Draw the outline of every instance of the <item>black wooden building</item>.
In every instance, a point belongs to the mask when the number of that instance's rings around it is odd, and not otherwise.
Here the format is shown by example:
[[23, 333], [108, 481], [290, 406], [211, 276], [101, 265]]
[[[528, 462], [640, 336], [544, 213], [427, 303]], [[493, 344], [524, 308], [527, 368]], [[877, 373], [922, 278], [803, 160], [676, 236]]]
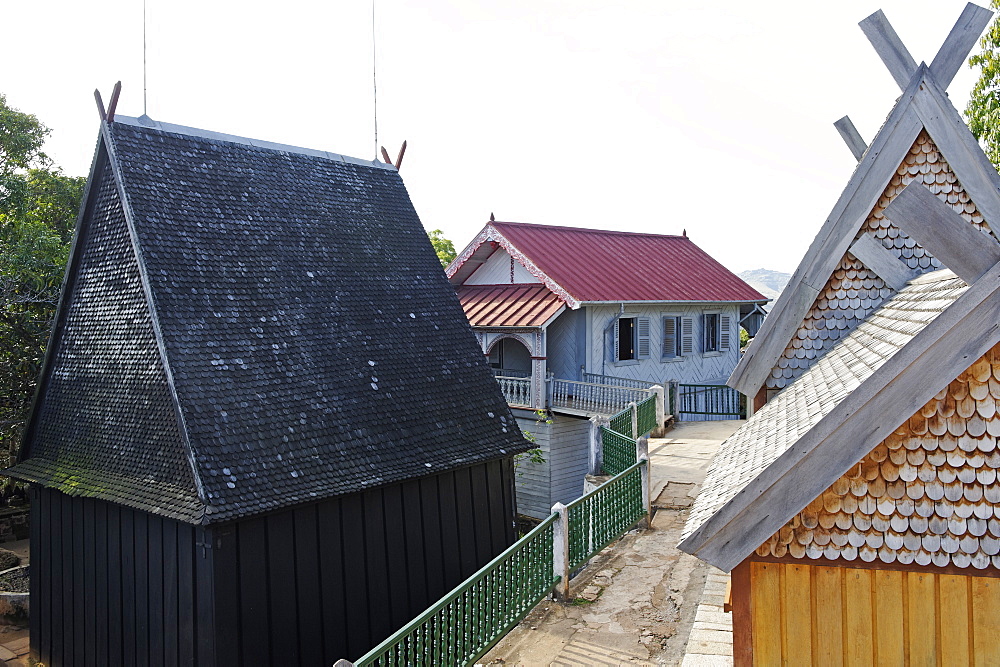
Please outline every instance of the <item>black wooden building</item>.
[[31, 651], [45, 665], [329, 665], [339, 657], [357, 658], [513, 542], [513, 454], [526, 448], [395, 169], [388, 165], [120, 116], [102, 128], [46, 362], [19, 463], [5, 473], [31, 483]]

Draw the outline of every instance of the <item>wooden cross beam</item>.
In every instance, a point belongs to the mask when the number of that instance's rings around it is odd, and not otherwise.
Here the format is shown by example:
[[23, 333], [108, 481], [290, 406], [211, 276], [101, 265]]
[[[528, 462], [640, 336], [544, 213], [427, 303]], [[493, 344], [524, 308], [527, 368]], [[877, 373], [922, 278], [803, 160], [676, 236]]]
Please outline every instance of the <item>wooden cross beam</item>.
[[834, 125], [857, 160], [860, 161], [868, 147], [853, 123], [848, 116], [845, 116], [834, 123]]
[[121, 90], [121, 81], [117, 81], [114, 87], [109, 105], [106, 110], [99, 89], [95, 89], [94, 93], [99, 115], [102, 121], [108, 122], [109, 124], [114, 122], [114, 117]]
[[967, 284], [972, 285], [990, 269], [1000, 261], [1000, 244], [992, 237], [978, 230], [922, 184], [914, 180], [895, 197], [885, 211], [885, 216], [900, 227]]
[[399, 170], [407, 147], [407, 142], [404, 140], [395, 162], [393, 162], [384, 146], [381, 147], [381, 154], [385, 163], [394, 165], [397, 171]]
[[[942, 89], [946, 89], [968, 56], [993, 14], [990, 10], [968, 3], [956, 23], [940, 48], [930, 67], [932, 73]], [[859, 24], [901, 90], [905, 89], [918, 66], [880, 9], [863, 20]]]

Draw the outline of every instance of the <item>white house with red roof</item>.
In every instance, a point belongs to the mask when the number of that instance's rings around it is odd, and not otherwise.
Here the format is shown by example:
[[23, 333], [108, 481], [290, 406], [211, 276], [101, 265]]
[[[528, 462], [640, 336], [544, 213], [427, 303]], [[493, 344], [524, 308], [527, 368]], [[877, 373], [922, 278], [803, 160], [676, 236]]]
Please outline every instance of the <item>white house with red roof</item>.
[[[661, 235], [496, 221], [492, 219], [446, 270], [511, 407], [525, 429], [535, 434], [549, 464], [547, 484], [553, 495], [537, 499], [537, 514], [546, 516], [552, 503], [578, 497], [588, 463], [589, 417], [613, 415], [653, 385], [722, 385], [739, 362], [739, 326], [755, 334], [762, 318], [760, 307], [769, 300], [712, 258], [684, 235]], [[548, 410], [552, 424], [538, 424], [533, 410]], [[706, 395], [690, 395], [703, 406]]]

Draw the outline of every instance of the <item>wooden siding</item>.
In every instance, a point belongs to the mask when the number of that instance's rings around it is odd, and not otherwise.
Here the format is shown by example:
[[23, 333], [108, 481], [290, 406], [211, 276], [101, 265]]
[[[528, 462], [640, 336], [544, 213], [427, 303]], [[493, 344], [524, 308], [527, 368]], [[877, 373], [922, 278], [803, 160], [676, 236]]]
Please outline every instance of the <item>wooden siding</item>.
[[[848, 252], [819, 292], [806, 316], [767, 378], [765, 386], [769, 389], [781, 389], [789, 384], [835, 343], [846, 335], [895, 291], [885, 281]], [[927, 188], [979, 230], [990, 233], [983, 217], [926, 130], [922, 130], [854, 238], [859, 239], [865, 235], [877, 241], [902, 261], [912, 271], [925, 272], [940, 268], [939, 262], [884, 215], [885, 208], [912, 181], [923, 182]]]
[[997, 664], [1000, 660], [1000, 638], [996, 631], [995, 619], [1000, 611], [1000, 579], [927, 571], [852, 568], [814, 565], [806, 563], [750, 562], [749, 566], [751, 633], [753, 665], [886, 665]]
[[536, 519], [545, 519], [551, 512], [551, 507], [554, 503], [551, 490], [551, 453], [550, 449], [551, 425], [542, 421], [532, 412], [524, 410], [513, 410], [521, 432], [533, 434], [535, 441], [535, 446], [541, 450], [544, 461], [540, 463], [532, 463], [524, 458], [517, 464], [515, 477], [517, 512]]
[[510, 459], [494, 461], [248, 520], [223, 529], [215, 536], [216, 614], [229, 625], [219, 638], [218, 664], [266, 664], [329, 665], [339, 658], [356, 659], [426, 608], [514, 542]]
[[950, 382], [942, 378], [940, 392], [756, 550], [758, 555], [817, 559], [947, 566], [980, 569], [1000, 567], [1000, 451], [1000, 413], [996, 410], [1000, 394], [1000, 345], [995, 346]]
[[[708, 304], [695, 306], [678, 304], [626, 304], [623, 316], [617, 306], [586, 306], [588, 326], [587, 372], [632, 379], [664, 382], [675, 380], [684, 383], [724, 383], [739, 361], [739, 306], [735, 304]], [[605, 351], [605, 329], [619, 317], [649, 317], [651, 326], [650, 359], [615, 363], [612, 359], [614, 350]], [[693, 318], [693, 352], [680, 358], [662, 359], [663, 316], [676, 315]], [[702, 353], [702, 313], [718, 312], [730, 318], [730, 349], [726, 352]]]
[[513, 261], [513, 281], [511, 277], [512, 257], [506, 250], [501, 248], [494, 252], [463, 284], [474, 285], [508, 284], [517, 283], [537, 283], [542, 282], [530, 273], [517, 261]]
[[50, 489], [31, 489], [31, 525], [32, 537], [30, 628], [32, 657], [47, 665], [133, 665], [214, 664], [213, 549], [200, 546], [206, 544], [206, 530], [99, 500], [70, 497]]
[[546, 328], [545, 353], [547, 360], [547, 368], [556, 378], [577, 381], [582, 381], [581, 369], [586, 363], [586, 317], [583, 309], [565, 311]]
[[552, 503], [560, 502], [565, 504], [580, 497], [583, 493], [584, 476], [588, 473], [589, 455], [590, 421], [586, 418], [561, 415], [555, 414], [553, 418], [551, 437], [549, 444], [551, 491]]
[[395, 631], [514, 542], [512, 466], [507, 458], [234, 523], [204, 528], [177, 522], [102, 501], [71, 497], [45, 488], [32, 490], [31, 645], [33, 657], [48, 665], [204, 665], [285, 664], [327, 666], [340, 658], [354, 659]]

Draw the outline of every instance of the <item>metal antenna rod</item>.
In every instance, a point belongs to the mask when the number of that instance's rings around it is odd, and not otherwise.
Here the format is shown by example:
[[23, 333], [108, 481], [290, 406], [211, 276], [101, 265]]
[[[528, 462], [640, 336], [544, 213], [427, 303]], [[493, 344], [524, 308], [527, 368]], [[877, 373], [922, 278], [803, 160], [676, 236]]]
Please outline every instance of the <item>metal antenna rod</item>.
[[147, 110], [147, 0], [143, 0], [143, 115], [148, 115]]

